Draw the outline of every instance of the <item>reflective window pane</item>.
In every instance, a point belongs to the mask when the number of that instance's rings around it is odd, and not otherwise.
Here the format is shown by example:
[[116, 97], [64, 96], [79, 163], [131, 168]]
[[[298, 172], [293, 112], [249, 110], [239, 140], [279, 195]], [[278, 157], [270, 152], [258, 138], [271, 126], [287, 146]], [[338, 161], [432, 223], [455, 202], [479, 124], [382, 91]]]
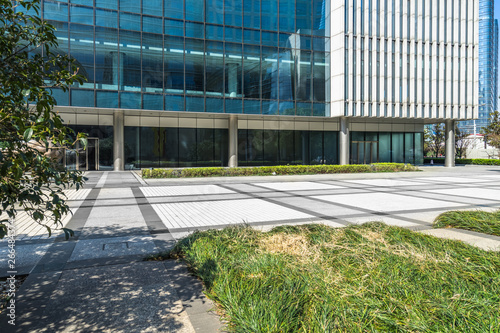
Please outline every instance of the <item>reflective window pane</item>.
[[160, 18], [152, 17], [148, 16], [144, 16], [142, 17], [143, 23], [143, 27], [142, 31], [145, 32], [156, 33], [161, 34], [163, 30], [162, 25], [162, 19]]
[[163, 95], [155, 94], [143, 94], [143, 108], [147, 110], [163, 110]]
[[138, 91], [141, 89], [141, 34], [137, 32], [121, 31], [119, 36], [120, 40], [120, 65], [123, 65], [119, 72], [123, 75], [123, 80], [121, 80], [123, 90]]
[[184, 17], [184, 5], [183, 1], [175, 0], [164, 0], [164, 17], [169, 18], [183, 19]]
[[59, 2], [45, 1], [44, 4], [44, 8], [43, 13], [45, 21], [46, 20], [51, 20], [68, 21], [68, 6]]
[[117, 108], [119, 107], [118, 98], [118, 93], [116, 92], [104, 91], [97, 91], [96, 96], [96, 105], [97, 107], [108, 108]]
[[185, 25], [185, 35], [186, 37], [197, 38], [201, 39], [204, 38], [204, 25], [199, 23], [194, 23], [186, 22]]
[[243, 26], [249, 28], [259, 29], [260, 27], [260, 7], [261, 1], [259, 0], [243, 0], [243, 10], [244, 14], [243, 21]]
[[142, 10], [143, 14], [158, 16], [162, 16], [162, 12], [163, 0], [142, 0]]
[[120, 93], [120, 107], [126, 109], [141, 109], [141, 94], [139, 93], [127, 92], [124, 92]]
[[102, 8], [118, 10], [118, 0], [95, 0], [95, 4], [97, 8]]
[[142, 39], [143, 43], [142, 48], [142, 83], [143, 91], [161, 93], [163, 90], [163, 41], [161, 35], [143, 33]]
[[94, 24], [93, 16], [94, 18], [93, 8], [77, 6], [70, 6], [70, 20], [72, 23], [76, 23], [92, 25]]
[[206, 88], [207, 96], [222, 96], [224, 89], [224, 70], [223, 72], [224, 64], [224, 47], [222, 42], [216, 42], [206, 41]]
[[205, 0], [206, 22], [208, 23], [223, 24], [224, 20], [224, 9], [223, 11], [224, 1], [222, 0]]
[[165, 105], [164, 109], [168, 111], [185, 111], [184, 102], [184, 98], [183, 96], [169, 95], [165, 95]]
[[123, 79], [118, 70], [118, 66], [120, 59], [118, 49], [118, 34], [116, 29], [105, 28], [101, 27], [95, 27], [95, 37], [96, 41], [95, 46], [96, 50], [95, 59], [95, 64], [96, 70], [95, 81], [97, 85], [97, 89], [114, 90], [118, 89], [119, 82]]
[[120, 13], [120, 28], [129, 30], [140, 31], [141, 25], [141, 19], [140, 15], [133, 14], [127, 13]]
[[204, 21], [204, 8], [203, 3], [202, 3], [198, 0], [185, 0], [185, 19], [188, 20], [202, 22]]
[[119, 0], [120, 10], [121, 11], [126, 11], [136, 13], [141, 13], [141, 0]]
[[244, 45], [244, 60], [243, 64], [244, 96], [246, 98], [260, 98], [260, 67], [261, 63], [260, 54], [260, 47], [256, 46]]
[[205, 84], [204, 83], [204, 44], [203, 40], [187, 39], [185, 41], [185, 79], [186, 93], [193, 94], [203, 94]]
[[167, 93], [184, 93], [184, 38], [165, 36], [164, 43], [165, 47], [164, 54], [164, 84]]
[[165, 19], [164, 24], [165, 29], [164, 32], [165, 34], [175, 36], [183, 36], [184, 34], [184, 22], [182, 21], [175, 20]]
[[113, 28], [117, 28], [118, 24], [118, 16], [117, 12], [113, 11], [107, 10], [96, 9], [96, 26], [106, 27]]
[[93, 40], [94, 30], [93, 26], [88, 26], [75, 24], [71, 24], [70, 38], [71, 42], [71, 55], [75, 60], [76, 65], [79, 69], [79, 74], [85, 77], [86, 81], [79, 86], [92, 89], [94, 88], [94, 54], [93, 50], [94, 42]]

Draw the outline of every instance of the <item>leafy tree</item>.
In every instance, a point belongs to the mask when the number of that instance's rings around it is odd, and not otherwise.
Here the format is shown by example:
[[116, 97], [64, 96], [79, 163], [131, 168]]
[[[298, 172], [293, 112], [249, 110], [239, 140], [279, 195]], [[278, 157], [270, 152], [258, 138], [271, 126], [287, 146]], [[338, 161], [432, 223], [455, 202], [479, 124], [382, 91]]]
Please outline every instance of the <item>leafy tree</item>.
[[431, 156], [437, 157], [442, 154], [444, 149], [445, 135], [444, 124], [433, 124], [435, 125], [427, 126], [424, 130], [424, 149], [425, 155], [431, 154]]
[[498, 149], [500, 149], [500, 113], [499, 111], [495, 111], [490, 114], [491, 118], [490, 123], [487, 127], [484, 127], [481, 131], [485, 136], [485, 140], [489, 145]]
[[[6, 235], [8, 218], [15, 218], [17, 212], [24, 210], [37, 223], [44, 225], [50, 233], [51, 229], [60, 225], [62, 217], [70, 212], [62, 190], [73, 185], [77, 190], [83, 184], [84, 178], [80, 172], [66, 170], [57, 163], [58, 148], [71, 146], [78, 139], [86, 146], [86, 138], [81, 134], [77, 135], [63, 124], [62, 118], [53, 110], [55, 102], [50, 89], [56, 87], [67, 90], [68, 85], [82, 80], [72, 62], [67, 56], [62, 56], [52, 51], [58, 46], [54, 31], [54, 27], [38, 18], [40, 0], [24, 1], [0, 0], [0, 202], [0, 213], [9, 217], [0, 219], [0, 239]], [[67, 238], [72, 234], [72, 230], [64, 229]], [[26, 14], [34, 11], [37, 15]]]
[[455, 124], [455, 144], [456, 158], [466, 158], [467, 149], [470, 147], [472, 141], [471, 140], [467, 140], [468, 134], [465, 132], [463, 132], [459, 129], [458, 124]]

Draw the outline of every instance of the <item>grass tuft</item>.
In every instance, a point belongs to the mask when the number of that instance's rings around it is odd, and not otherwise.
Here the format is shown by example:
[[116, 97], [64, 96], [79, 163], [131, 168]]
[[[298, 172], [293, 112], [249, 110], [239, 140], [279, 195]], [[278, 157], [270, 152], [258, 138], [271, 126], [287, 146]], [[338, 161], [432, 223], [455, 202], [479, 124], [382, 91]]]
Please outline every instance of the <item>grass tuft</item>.
[[455, 228], [473, 231], [498, 236], [500, 236], [500, 210], [495, 212], [475, 211], [452, 211], [443, 213], [437, 217], [434, 223], [434, 228]]
[[201, 278], [207, 289], [206, 294], [217, 303], [229, 321], [229, 330], [236, 332], [362, 332], [389, 331], [412, 332], [498, 332], [500, 325], [500, 254], [487, 252], [460, 242], [440, 239], [380, 223], [336, 229], [321, 225], [283, 226], [266, 233], [246, 227], [236, 227], [194, 233], [178, 242], [168, 257], [183, 258], [195, 275]]

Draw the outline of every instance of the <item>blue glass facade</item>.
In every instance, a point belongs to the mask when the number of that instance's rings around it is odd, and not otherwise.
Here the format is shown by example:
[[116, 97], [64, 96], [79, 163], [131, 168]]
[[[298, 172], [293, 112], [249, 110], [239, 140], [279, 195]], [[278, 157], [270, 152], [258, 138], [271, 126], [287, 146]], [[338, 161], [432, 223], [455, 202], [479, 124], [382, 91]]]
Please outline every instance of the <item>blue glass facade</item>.
[[325, 27], [325, 0], [243, 0], [108, 0], [54, 1], [44, 0], [42, 4], [42, 17], [56, 26], [60, 52], [70, 54], [76, 61], [87, 82], [73, 86], [68, 93], [54, 90], [59, 105], [86, 107], [135, 109], [266, 115], [329, 116], [328, 97], [329, 53], [327, 48], [329, 32]]
[[466, 121], [459, 124], [460, 129], [468, 133], [479, 133], [481, 128], [488, 126], [490, 119], [490, 113], [497, 110], [498, 100], [498, 22], [494, 18], [494, 0], [479, 0], [479, 66], [479, 116], [477, 120]]

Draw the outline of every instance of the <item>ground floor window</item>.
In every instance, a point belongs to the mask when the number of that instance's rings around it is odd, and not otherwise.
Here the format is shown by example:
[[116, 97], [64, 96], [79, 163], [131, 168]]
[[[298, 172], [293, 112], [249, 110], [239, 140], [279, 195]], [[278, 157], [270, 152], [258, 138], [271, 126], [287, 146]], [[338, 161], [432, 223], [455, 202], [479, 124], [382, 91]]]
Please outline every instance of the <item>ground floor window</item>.
[[300, 164], [304, 165], [319, 164], [338, 164], [338, 133], [331, 131], [304, 131], [282, 130], [272, 130], [240, 129], [238, 132], [238, 165], [243, 166], [274, 165]]
[[132, 169], [156, 167], [183, 167], [206, 166], [227, 166], [228, 156], [228, 129], [201, 128], [177, 128], [143, 127], [126, 126], [124, 130], [125, 169]]
[[350, 139], [350, 164], [365, 164], [381, 162], [408, 163], [416, 165], [423, 165], [423, 133], [415, 133], [365, 132], [351, 132]]

